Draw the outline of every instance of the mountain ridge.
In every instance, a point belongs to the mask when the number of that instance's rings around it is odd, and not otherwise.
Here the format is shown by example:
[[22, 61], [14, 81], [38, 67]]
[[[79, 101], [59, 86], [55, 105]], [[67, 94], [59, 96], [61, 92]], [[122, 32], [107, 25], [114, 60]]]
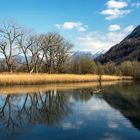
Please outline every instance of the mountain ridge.
[[108, 50], [105, 54], [101, 55], [95, 59], [97, 61], [103, 64], [110, 62], [119, 63], [130, 60], [131, 61], [140, 61], [140, 25], [136, 27], [132, 32], [133, 33], [131, 33], [118, 44], [115, 45]]

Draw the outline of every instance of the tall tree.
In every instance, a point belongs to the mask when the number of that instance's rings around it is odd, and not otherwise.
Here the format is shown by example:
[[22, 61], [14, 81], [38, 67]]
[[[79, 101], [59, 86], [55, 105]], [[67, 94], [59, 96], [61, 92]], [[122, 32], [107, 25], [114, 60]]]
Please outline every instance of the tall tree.
[[69, 55], [70, 55], [71, 49], [73, 46], [74, 45], [64, 39], [60, 34], [56, 33], [49, 33], [45, 35], [41, 35], [40, 38], [41, 47], [44, 55], [44, 61], [46, 68], [46, 72], [51, 73], [57, 72], [61, 72], [64, 70], [62, 70], [64, 65], [68, 59]]
[[11, 22], [3, 22], [0, 26], [0, 52], [3, 56], [5, 59], [7, 67], [9, 72], [13, 72], [15, 64], [14, 57], [18, 56], [20, 54], [20, 50], [17, 45], [17, 39], [21, 36], [22, 32], [20, 31], [22, 31], [20, 27], [16, 26], [16, 24]]
[[22, 53], [22, 55], [24, 58], [24, 62], [18, 62], [24, 65], [26, 65], [26, 67], [27, 71], [31, 73], [32, 72], [38, 72], [39, 70], [39, 68], [43, 60], [44, 56], [45, 55], [41, 53], [42, 51], [40, 50], [42, 50], [40, 46], [39, 37], [36, 35], [32, 34], [28, 32], [27, 33], [25, 32], [20, 38], [18, 41], [18, 43]]

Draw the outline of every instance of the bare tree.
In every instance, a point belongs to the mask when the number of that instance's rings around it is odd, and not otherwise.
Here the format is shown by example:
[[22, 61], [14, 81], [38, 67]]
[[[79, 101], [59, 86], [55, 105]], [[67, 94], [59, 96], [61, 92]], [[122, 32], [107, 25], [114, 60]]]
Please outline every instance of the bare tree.
[[21, 28], [15, 25], [17, 24], [10, 22], [3, 22], [0, 27], [0, 52], [3, 56], [5, 59], [7, 67], [9, 72], [13, 72], [13, 71], [15, 64], [14, 57], [18, 56], [20, 53], [20, 51], [17, 45], [17, 39], [21, 36], [22, 32], [21, 34]]
[[64, 64], [68, 59], [68, 57], [70, 53], [72, 46], [73, 48], [73, 44], [70, 44], [72, 43], [66, 41], [60, 34], [56, 33], [49, 33], [45, 35], [41, 35], [40, 38], [41, 47], [44, 54], [44, 61], [46, 69], [46, 73], [47, 72], [51, 73], [58, 72], [62, 71], [61, 67], [65, 65]]
[[42, 51], [42, 49], [40, 45], [40, 42], [38, 36], [32, 36], [31, 39], [33, 41], [32, 45], [30, 45], [29, 49], [31, 53], [31, 62], [30, 60], [31, 64], [31, 71], [29, 72], [38, 72], [41, 65], [44, 57], [44, 53], [42, 53], [41, 49]]
[[60, 34], [56, 33], [49, 33], [42, 35], [38, 35], [32, 34], [24, 29], [11, 22], [3, 22], [0, 27], [0, 52], [4, 58], [4, 60], [6, 64], [7, 70], [10, 72], [16, 71], [20, 69], [26, 69], [26, 71], [31, 72], [37, 72], [44, 71], [48, 73], [61, 73], [66, 71], [66, 68], [68, 63], [69, 57], [71, 53], [71, 48], [74, 46], [70, 42], [65, 40]]
[[[38, 123], [39, 122], [44, 124], [53, 126], [57, 124], [67, 115], [72, 111], [71, 107], [69, 105], [69, 95], [64, 93], [60, 93], [59, 91], [53, 91], [40, 92], [36, 92], [32, 94], [26, 93], [28, 94], [12, 95], [7, 95], [2, 98], [2, 96], [0, 96], [0, 100], [4, 101], [2, 102], [4, 103], [0, 105], [0, 122], [3, 127], [2, 128], [0, 132], [2, 132], [2, 130], [8, 130], [8, 133], [14, 133], [21, 128], [27, 127], [25, 124], [25, 119], [27, 123], [28, 122], [29, 125]], [[54, 94], [57, 93], [56, 95]], [[19, 103], [20, 101], [20, 105]]]
[[25, 60], [23, 61], [25, 62], [18, 62], [21, 63], [24, 65], [26, 65], [27, 71], [31, 73], [32, 72], [38, 72], [38, 70], [43, 60], [44, 56], [41, 52], [40, 43], [37, 35], [32, 35], [28, 33], [29, 34], [25, 33], [20, 37], [20, 39], [18, 41], [22, 54], [23, 55]]

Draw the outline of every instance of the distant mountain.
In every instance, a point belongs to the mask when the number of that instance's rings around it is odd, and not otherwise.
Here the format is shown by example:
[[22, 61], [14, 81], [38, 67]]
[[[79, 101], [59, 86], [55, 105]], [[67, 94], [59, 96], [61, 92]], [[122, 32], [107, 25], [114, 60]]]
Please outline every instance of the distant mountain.
[[93, 59], [95, 59], [100, 56], [104, 54], [104, 53], [107, 51], [103, 50], [98, 52], [94, 54], [93, 55]]
[[[20, 61], [22, 63], [26, 63], [25, 57], [22, 55], [15, 55], [17, 56], [13, 56], [12, 59], [16, 60], [18, 63]], [[4, 57], [0, 57], [0, 62], [3, 61], [5, 61], [5, 58]], [[31, 56], [28, 56], [28, 60], [32, 59], [31, 58]]]
[[26, 63], [25, 57], [21, 55], [16, 55], [18, 56], [15, 56], [12, 58], [18, 62], [22, 63]]
[[133, 32], [130, 34], [118, 44], [114, 46], [108, 51], [104, 54], [101, 55], [94, 60], [101, 62], [102, 64], [110, 62], [120, 63], [124, 61], [131, 60], [129, 61], [133, 61], [135, 60], [140, 61], [140, 24], [139, 26], [135, 28]]

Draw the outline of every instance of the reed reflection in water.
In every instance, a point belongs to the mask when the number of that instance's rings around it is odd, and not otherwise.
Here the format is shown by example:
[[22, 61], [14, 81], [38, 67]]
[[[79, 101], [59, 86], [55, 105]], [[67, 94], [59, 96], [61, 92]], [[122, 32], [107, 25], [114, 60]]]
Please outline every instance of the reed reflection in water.
[[[13, 139], [39, 139], [37, 138], [46, 139], [70, 139], [75, 137], [76, 134], [77, 139], [92, 139], [90, 138], [100, 139], [116, 137], [116, 139], [140, 139], [140, 133], [139, 131], [140, 127], [140, 89], [139, 84], [129, 82], [125, 83], [118, 83], [103, 83], [102, 84], [96, 83], [85, 83], [74, 85], [69, 84], [67, 85], [50, 85], [43, 88], [42, 86], [24, 87], [12, 87], [10, 92], [10, 87], [4, 87], [0, 89], [1, 93], [0, 98], [0, 139], [6, 140]], [[101, 89], [101, 93], [96, 93], [99, 89]]]

